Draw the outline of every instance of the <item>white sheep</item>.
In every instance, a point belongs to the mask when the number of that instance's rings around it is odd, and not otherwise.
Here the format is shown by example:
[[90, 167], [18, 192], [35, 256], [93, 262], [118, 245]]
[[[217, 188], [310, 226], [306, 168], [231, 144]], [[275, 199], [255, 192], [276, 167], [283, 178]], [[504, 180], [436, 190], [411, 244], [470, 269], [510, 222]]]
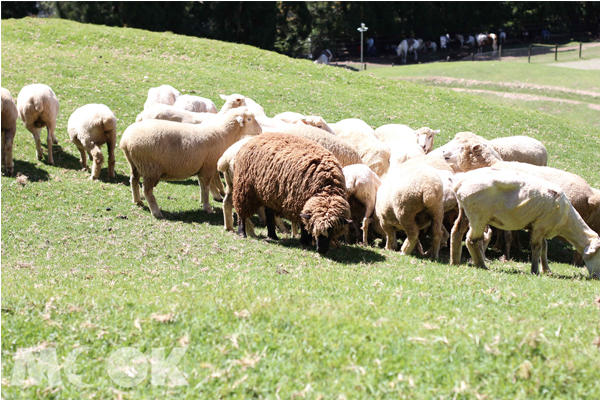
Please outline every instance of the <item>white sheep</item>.
[[149, 107], [137, 115], [136, 122], [139, 122], [144, 120], [155, 119], [167, 120], [177, 122], [195, 124], [199, 124], [216, 115], [215, 114], [206, 112], [191, 112], [169, 105], [157, 103]]
[[385, 233], [387, 250], [395, 250], [397, 245], [396, 240], [396, 230], [405, 230], [407, 237], [402, 246], [401, 254], [405, 255], [410, 254], [418, 242], [419, 231], [431, 223], [432, 227], [432, 257], [438, 260], [442, 234], [442, 226], [444, 213], [443, 204], [443, 184], [437, 172], [432, 168], [426, 165], [404, 166], [391, 169], [383, 181], [377, 193], [375, 212], [374, 228], [379, 233]]
[[169, 85], [162, 85], [162, 86], [149, 89], [147, 99], [144, 105], [144, 110], [151, 106], [155, 104], [162, 104], [173, 105], [177, 99], [180, 95], [180, 92], [176, 89]]
[[389, 124], [378, 127], [374, 132], [377, 138], [383, 142], [385, 142], [397, 139], [403, 139], [409, 141], [416, 141], [421, 147], [426, 154], [432, 150], [434, 145], [435, 135], [439, 134], [441, 130], [433, 130], [427, 127], [423, 127], [415, 130], [406, 125], [398, 124]]
[[53, 143], [58, 145], [58, 141], [55, 135], [56, 122], [60, 107], [58, 98], [50, 87], [44, 84], [32, 84], [22, 88], [18, 95], [17, 102], [17, 107], [19, 115], [25, 126], [32, 134], [34, 138], [36, 146], [36, 152], [38, 160], [42, 160], [43, 154], [40, 137], [41, 129], [45, 126], [47, 129], [48, 164], [54, 165], [52, 150]]
[[391, 152], [389, 147], [376, 137], [372, 128], [362, 121], [358, 119], [347, 119], [331, 125], [336, 135], [352, 144], [358, 151], [363, 163], [369, 167], [382, 179], [389, 169]]
[[345, 179], [347, 195], [352, 212], [353, 199], [361, 203], [365, 211], [362, 217], [363, 244], [368, 245], [368, 229], [371, 216], [375, 209], [375, 202], [378, 190], [381, 185], [381, 181], [377, 175], [368, 167], [362, 164], [354, 164], [343, 167], [343, 172]]
[[221, 99], [226, 100], [224, 105], [218, 113], [223, 113], [227, 111], [232, 108], [242, 107], [244, 106], [257, 117], [266, 116], [264, 108], [257, 103], [253, 100], [245, 96], [238, 94], [233, 94], [228, 96], [226, 95], [220, 95]]
[[547, 150], [543, 144], [543, 143], [536, 139], [525, 136], [514, 136], [510, 137], [505, 137], [489, 140], [489, 142], [504, 161], [514, 161], [541, 166], [547, 166], [548, 156]]
[[144, 192], [153, 216], [157, 218], [163, 218], [159, 209], [152, 189], [162, 180], [177, 180], [186, 179], [194, 175], [198, 176], [204, 210], [209, 214], [213, 212], [209, 202], [207, 189], [217, 170], [217, 162], [227, 148], [245, 135], [261, 134], [261, 129], [254, 117], [245, 107], [229, 111], [223, 115], [212, 118], [199, 125], [187, 124], [158, 120], [150, 120], [135, 123], [127, 128], [122, 137], [120, 145], [131, 168], [131, 186], [134, 204], [142, 205], [139, 190], [139, 182], [140, 176], [144, 178]]
[[7, 176], [12, 176], [14, 172], [14, 166], [12, 154], [14, 138], [16, 133], [16, 128], [18, 116], [18, 111], [10, 91], [4, 88], [0, 88], [1, 96], [1, 133], [2, 147], [1, 166], [5, 169]]
[[81, 156], [81, 164], [83, 168], [87, 169], [87, 154], [93, 163], [90, 179], [98, 179], [104, 159], [100, 147], [106, 143], [108, 150], [108, 174], [110, 178], [115, 178], [115, 156], [114, 152], [117, 132], [116, 127], [117, 123], [116, 118], [112, 111], [106, 105], [100, 104], [87, 104], [74, 111], [69, 118], [68, 123], [68, 132], [71, 142], [77, 146]]
[[[465, 142], [457, 149], [445, 153], [445, 160], [452, 164], [455, 170], [465, 172], [480, 168], [489, 167], [526, 173], [548, 181], [559, 186], [565, 194], [575, 209], [585, 221], [600, 207], [600, 198], [596, 196], [587, 182], [576, 174], [549, 167], [532, 165], [526, 163], [502, 161], [495, 153], [492, 148], [483, 143], [474, 143]], [[457, 264], [460, 260], [460, 242], [451, 241], [452, 252], [450, 261]], [[454, 229], [466, 229], [463, 227], [459, 227], [455, 224]], [[454, 239], [454, 233], [451, 238]]]
[[288, 111], [288, 112], [281, 113], [272, 118], [277, 119], [287, 123], [294, 124], [304, 124], [312, 126], [326, 131], [332, 134], [336, 134], [335, 133], [321, 116], [306, 116], [302, 114]]
[[547, 257], [547, 240], [559, 235], [563, 237], [581, 253], [591, 276], [600, 278], [600, 239], [596, 233], [589, 228], [558, 185], [525, 173], [491, 168], [484, 168], [457, 175], [454, 187], [461, 211], [465, 213], [470, 225], [466, 240], [467, 247], [476, 267], [485, 268], [483, 249], [477, 243], [483, 239], [486, 224], [507, 230], [518, 230], [528, 228], [531, 232], [532, 260], [531, 273], [539, 274], [540, 257], [543, 271], [550, 273]]
[[211, 113], [215, 114], [218, 112], [216, 106], [212, 100], [206, 98], [185, 94], [187, 95], [180, 95], [176, 100], [173, 106], [180, 109], [192, 112], [196, 112]]

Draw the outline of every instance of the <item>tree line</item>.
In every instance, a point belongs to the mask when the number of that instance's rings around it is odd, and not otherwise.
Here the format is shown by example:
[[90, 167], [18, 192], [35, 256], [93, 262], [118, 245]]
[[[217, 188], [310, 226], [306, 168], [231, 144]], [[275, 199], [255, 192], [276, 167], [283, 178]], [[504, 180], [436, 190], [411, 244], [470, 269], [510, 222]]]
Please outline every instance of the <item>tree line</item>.
[[496, 32], [503, 29], [515, 38], [524, 30], [541, 30], [546, 27], [555, 33], [591, 32], [597, 37], [600, 23], [600, 2], [539, 2], [535, 1], [463, 2], [438, 1], [424, 2], [331, 1], [323, 2], [270, 1], [260, 2], [229, 1], [139, 2], [115, 1], [93, 2], [89, 1], [77, 2], [60, 1], [24, 2], [2, 1], [2, 18], [19, 18], [29, 15], [53, 16], [85, 23], [134, 28], [193, 36], [251, 45], [293, 56], [305, 55], [311, 50], [316, 53], [334, 42], [356, 41], [361, 36], [357, 29], [363, 21], [369, 29], [367, 36], [390, 40], [399, 40], [410, 37], [434, 40], [447, 33], [475, 34], [481, 32]]

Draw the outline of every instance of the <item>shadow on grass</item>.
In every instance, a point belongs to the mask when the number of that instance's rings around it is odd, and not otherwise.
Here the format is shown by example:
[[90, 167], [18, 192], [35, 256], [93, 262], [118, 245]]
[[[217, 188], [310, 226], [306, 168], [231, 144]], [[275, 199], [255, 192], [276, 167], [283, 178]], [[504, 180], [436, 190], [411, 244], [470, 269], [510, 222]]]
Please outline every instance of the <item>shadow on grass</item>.
[[[176, 212], [165, 211], [161, 209], [164, 219], [172, 221], [179, 221], [187, 223], [207, 223], [216, 226], [223, 226], [223, 213], [221, 208], [213, 207], [213, 214], [208, 214], [202, 209], [202, 205], [199, 205], [199, 209]], [[145, 204], [143, 207], [146, 211], [150, 212], [149, 208]]]
[[[65, 151], [60, 144], [53, 144], [53, 154], [54, 162], [55, 166], [72, 170], [82, 170], [81, 164], [79, 158]], [[90, 163], [88, 161], [88, 166]]]
[[[586, 267], [580, 267], [572, 266], [572, 268], [576, 268], [580, 271], [574, 271], [574, 274], [568, 275], [559, 274], [553, 271], [551, 275], [545, 275], [550, 278], [564, 280], [590, 280], [588, 272]], [[514, 267], [502, 267], [498, 269], [494, 269], [494, 272], [499, 272], [504, 274], [513, 275], [531, 275], [530, 270], [530, 265], [528, 264], [526, 270], [522, 270]], [[550, 268], [552, 271], [552, 265], [550, 262]], [[541, 271], [541, 264], [540, 269]]]
[[14, 169], [13, 178], [20, 174], [27, 176], [28, 180], [32, 182], [38, 182], [47, 181], [50, 179], [50, 175], [47, 171], [36, 166], [35, 164], [25, 161], [14, 159], [13, 161], [14, 165]]

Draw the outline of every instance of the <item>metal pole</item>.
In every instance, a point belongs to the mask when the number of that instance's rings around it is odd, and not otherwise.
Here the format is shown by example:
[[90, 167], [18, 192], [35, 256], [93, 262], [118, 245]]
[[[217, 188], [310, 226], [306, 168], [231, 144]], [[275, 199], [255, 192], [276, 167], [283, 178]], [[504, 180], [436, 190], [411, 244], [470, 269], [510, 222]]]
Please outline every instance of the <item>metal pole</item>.
[[557, 61], [558, 43], [556, 46], [555, 44], [555, 61]]
[[582, 42], [580, 42], [579, 53], [579, 58], [582, 58]]
[[528, 52], [528, 63], [530, 63], [531, 53], [532, 47], [533, 46], [529, 45]]
[[501, 61], [502, 53], [502, 46], [500, 43], [499, 50], [499, 61]]
[[364, 69], [363, 58], [364, 45], [363, 47], [363, 32], [361, 29], [361, 71], [365, 70]]
[[472, 55], [472, 61], [475, 61], [475, 52], [473, 52]]

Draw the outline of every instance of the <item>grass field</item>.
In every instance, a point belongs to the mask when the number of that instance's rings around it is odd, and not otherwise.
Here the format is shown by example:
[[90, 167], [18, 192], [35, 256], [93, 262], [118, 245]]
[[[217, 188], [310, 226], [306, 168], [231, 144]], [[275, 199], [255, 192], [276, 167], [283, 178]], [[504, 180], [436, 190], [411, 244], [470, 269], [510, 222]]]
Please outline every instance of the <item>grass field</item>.
[[[160, 33], [87, 25], [55, 19], [2, 20], [2, 85], [16, 97], [23, 85], [44, 82], [53, 88], [61, 103], [53, 166], [37, 161], [32, 137], [19, 120], [14, 153], [16, 178], [2, 177], [2, 398], [9, 398], [297, 398], [524, 399], [595, 398], [600, 392], [600, 283], [588, 279], [587, 270], [567, 265], [572, 251], [558, 241], [550, 242], [553, 276], [530, 276], [527, 251], [504, 263], [492, 252], [488, 271], [448, 265], [448, 250], [444, 249], [441, 262], [361, 246], [343, 246], [324, 257], [285, 236], [278, 242], [263, 239], [244, 239], [223, 230], [221, 204], [210, 201], [217, 213], [208, 215], [201, 211], [197, 181], [160, 183], [154, 192], [166, 219], [152, 219], [148, 209], [131, 204], [127, 165], [121, 151], [117, 150], [117, 179], [108, 180], [105, 166], [99, 181], [88, 181], [89, 172], [81, 171], [76, 147], [67, 142], [67, 119], [76, 108], [88, 103], [104, 103], [117, 114], [119, 137], [141, 110], [149, 88], [165, 84], [212, 99], [220, 107], [219, 94], [243, 93], [263, 105], [269, 116], [288, 110], [323, 116], [328, 121], [359, 117], [374, 126], [397, 123], [441, 129], [436, 147], [466, 129], [490, 138], [526, 134], [543, 141], [550, 153], [550, 165], [582, 175], [594, 187], [600, 187], [597, 163], [600, 129], [538, 112], [504, 105], [451, 90], [325, 67], [244, 46]], [[27, 369], [17, 354], [25, 349], [46, 361], [47, 375], [37, 382], [35, 368]], [[164, 364], [178, 368], [165, 372]]]
[[[428, 85], [470, 92], [494, 103], [527, 108], [540, 111], [590, 126], [600, 126], [600, 75], [597, 69], [587, 70], [575, 69], [576, 64], [587, 63], [600, 64], [600, 46], [586, 48], [580, 61], [577, 51], [561, 53], [559, 63], [554, 62], [554, 53], [532, 57], [532, 64], [527, 64], [527, 57], [515, 58], [503, 58], [502, 62], [494, 61], [438, 63], [373, 69], [369, 71], [376, 76], [412, 81]], [[572, 63], [573, 68], [557, 67], [564, 63]]]

